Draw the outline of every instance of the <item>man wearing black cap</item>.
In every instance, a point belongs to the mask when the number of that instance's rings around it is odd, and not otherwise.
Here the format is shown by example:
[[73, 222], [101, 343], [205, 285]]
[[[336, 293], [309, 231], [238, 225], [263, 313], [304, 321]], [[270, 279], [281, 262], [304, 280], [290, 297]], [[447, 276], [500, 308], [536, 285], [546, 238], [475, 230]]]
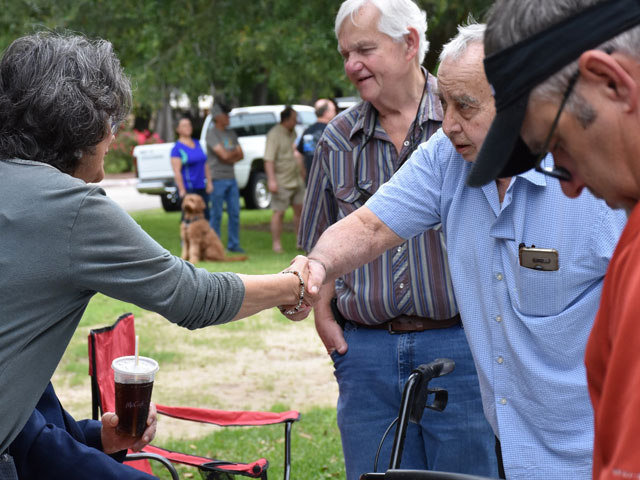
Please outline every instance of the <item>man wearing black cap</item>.
[[[640, 309], [640, 270], [634, 266], [640, 247], [640, 210], [635, 206], [640, 198], [640, 145], [638, 132], [640, 116], [640, 3], [636, 0], [526, 0], [498, 0], [491, 11], [485, 42], [486, 53], [485, 70], [494, 90], [497, 115], [468, 180], [470, 185], [482, 185], [499, 176], [520, 172], [533, 167], [545, 174], [559, 179], [564, 193], [570, 197], [578, 197], [585, 186], [612, 206], [631, 210], [628, 223], [612, 258], [603, 289], [601, 305], [586, 349], [587, 378], [595, 415], [593, 479], [640, 478], [639, 432], [640, 388], [640, 331], [637, 313]], [[538, 160], [547, 150], [554, 154], [556, 165], [549, 168], [542, 167]]]
[[[443, 48], [437, 82], [445, 112], [442, 126], [364, 206], [326, 230], [310, 253], [309, 294], [313, 297], [316, 287], [411, 237], [440, 223], [444, 232], [454, 288], [466, 334], [476, 363], [485, 413], [499, 442], [506, 478], [519, 480], [582, 479], [590, 477], [593, 430], [593, 418], [587, 390], [583, 360], [585, 343], [598, 306], [604, 273], [625, 219], [624, 213], [612, 210], [588, 193], [573, 201], [564, 196], [557, 182], [550, 182], [539, 172], [529, 172], [488, 184], [479, 190], [464, 185], [495, 114], [492, 94], [483, 72], [483, 26], [473, 25], [461, 27], [459, 35]], [[543, 165], [552, 166], [552, 159], [547, 155]]]

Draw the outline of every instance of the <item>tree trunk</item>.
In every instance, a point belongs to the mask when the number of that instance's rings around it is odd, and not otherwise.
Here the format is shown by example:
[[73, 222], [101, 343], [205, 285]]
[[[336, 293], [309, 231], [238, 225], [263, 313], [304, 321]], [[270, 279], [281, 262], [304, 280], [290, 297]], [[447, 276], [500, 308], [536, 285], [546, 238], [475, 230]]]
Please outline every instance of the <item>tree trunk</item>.
[[163, 104], [158, 113], [155, 130], [158, 135], [162, 138], [164, 142], [173, 142], [175, 139], [173, 124], [173, 118], [170, 100], [169, 90], [165, 88], [163, 91]]
[[253, 105], [267, 105], [268, 93], [267, 82], [266, 80], [259, 83], [254, 86], [253, 93]]

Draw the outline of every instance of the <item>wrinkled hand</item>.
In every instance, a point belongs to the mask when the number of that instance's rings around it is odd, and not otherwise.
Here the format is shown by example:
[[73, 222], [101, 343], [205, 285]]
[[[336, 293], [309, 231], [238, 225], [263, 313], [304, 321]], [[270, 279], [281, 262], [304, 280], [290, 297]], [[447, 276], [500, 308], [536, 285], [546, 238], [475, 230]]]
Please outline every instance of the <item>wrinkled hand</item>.
[[[284, 311], [293, 309], [297, 304], [297, 303], [290, 305], [283, 305], [279, 307], [284, 316], [293, 321], [300, 321], [308, 317], [309, 314], [312, 310], [312, 306], [307, 297], [306, 287], [309, 276], [309, 259], [302, 255], [297, 255], [291, 262], [290, 266], [282, 271], [293, 270], [298, 271], [301, 275], [305, 284], [305, 289], [303, 303], [301, 306], [299, 311], [293, 314], [285, 314]], [[299, 296], [300, 289], [299, 282], [296, 285], [296, 297]]]
[[348, 349], [348, 345], [344, 338], [344, 334], [341, 327], [337, 324], [332, 316], [321, 316], [316, 313], [315, 322], [316, 330], [326, 349], [328, 354], [330, 354], [334, 351], [337, 351], [340, 355], [344, 355]]
[[309, 276], [306, 282], [306, 290], [305, 295], [312, 305], [318, 301], [320, 290], [326, 279], [326, 270], [324, 265], [320, 262], [313, 259], [309, 259], [308, 262]]
[[157, 422], [157, 413], [155, 404], [152, 402], [149, 409], [149, 415], [147, 419], [147, 427], [141, 438], [137, 438], [116, 434], [116, 427], [118, 423], [118, 418], [116, 414], [112, 412], [108, 412], [103, 415], [101, 419], [102, 424], [101, 437], [104, 453], [109, 454], [115, 453], [129, 448], [135, 451], [139, 451], [152, 441], [156, 434]]

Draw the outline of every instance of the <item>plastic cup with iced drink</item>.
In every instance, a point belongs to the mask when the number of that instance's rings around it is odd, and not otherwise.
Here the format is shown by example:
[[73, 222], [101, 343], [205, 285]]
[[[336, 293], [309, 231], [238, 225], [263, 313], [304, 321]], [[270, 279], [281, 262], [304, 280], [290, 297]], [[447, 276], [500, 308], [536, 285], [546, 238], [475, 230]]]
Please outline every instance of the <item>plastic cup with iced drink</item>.
[[115, 358], [111, 364], [114, 371], [115, 386], [116, 414], [119, 419], [116, 432], [122, 435], [134, 437], [141, 437], [145, 430], [155, 375], [159, 369], [158, 363], [150, 358], [139, 356], [137, 363], [135, 355]]

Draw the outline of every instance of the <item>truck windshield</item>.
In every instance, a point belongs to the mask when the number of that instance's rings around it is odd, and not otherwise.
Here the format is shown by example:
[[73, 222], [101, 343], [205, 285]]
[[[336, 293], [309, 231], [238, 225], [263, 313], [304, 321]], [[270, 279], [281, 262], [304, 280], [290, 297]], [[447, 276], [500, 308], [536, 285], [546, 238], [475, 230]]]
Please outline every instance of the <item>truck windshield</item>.
[[299, 111], [298, 113], [297, 111], [297, 122], [298, 124], [307, 125], [311, 125], [316, 122], [317, 118], [314, 112], [303, 111]]
[[234, 130], [239, 137], [257, 135], [266, 135], [271, 128], [277, 123], [274, 113], [264, 112], [262, 113], [240, 113], [230, 116], [229, 121], [229, 128]]

